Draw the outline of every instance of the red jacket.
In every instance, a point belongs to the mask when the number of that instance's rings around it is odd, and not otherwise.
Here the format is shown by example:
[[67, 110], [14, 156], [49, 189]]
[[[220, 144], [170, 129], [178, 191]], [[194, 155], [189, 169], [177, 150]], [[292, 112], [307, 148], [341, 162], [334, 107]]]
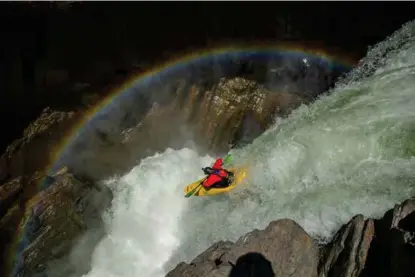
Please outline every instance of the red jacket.
[[206, 189], [207, 188], [211, 186], [215, 183], [222, 180], [227, 177], [227, 172], [222, 168], [223, 162], [222, 158], [220, 158], [216, 160], [212, 167], [212, 169], [214, 169], [218, 170], [217, 173], [211, 174], [209, 175], [203, 183], [203, 185]]

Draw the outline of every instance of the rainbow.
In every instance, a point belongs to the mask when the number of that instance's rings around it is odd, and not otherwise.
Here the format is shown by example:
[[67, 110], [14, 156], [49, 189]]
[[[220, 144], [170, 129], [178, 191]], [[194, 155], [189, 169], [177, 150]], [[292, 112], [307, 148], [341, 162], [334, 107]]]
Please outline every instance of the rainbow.
[[[321, 47], [305, 47], [290, 43], [279, 43], [278, 45], [267, 43], [258, 43], [253, 46], [240, 45], [219, 47], [195, 51], [189, 54], [181, 55], [147, 71], [129, 79], [120, 87], [109, 94], [96, 105], [85, 113], [82, 119], [77, 122], [67, 133], [64, 138], [51, 154], [50, 163], [47, 170], [50, 174], [53, 168], [65, 151], [69, 151], [70, 147], [76, 139], [85, 126], [91, 123], [98, 115], [108, 113], [111, 109], [111, 104], [120, 100], [118, 99], [132, 90], [129, 90], [140, 83], [147, 82], [178, 70], [192, 64], [196, 64], [200, 61], [208, 59], [247, 53], [252, 53], [298, 55], [306, 55], [316, 57], [335, 65], [349, 69], [355, 65], [357, 60], [350, 56], [330, 54]], [[31, 217], [30, 211], [26, 211], [26, 213], [22, 218], [16, 232], [8, 261], [8, 263], [12, 269], [11, 276], [15, 276], [22, 263], [21, 258], [21, 252], [29, 243], [28, 239], [30, 231], [28, 227]], [[41, 190], [47, 187], [48, 180], [45, 178], [38, 183], [38, 189]]]

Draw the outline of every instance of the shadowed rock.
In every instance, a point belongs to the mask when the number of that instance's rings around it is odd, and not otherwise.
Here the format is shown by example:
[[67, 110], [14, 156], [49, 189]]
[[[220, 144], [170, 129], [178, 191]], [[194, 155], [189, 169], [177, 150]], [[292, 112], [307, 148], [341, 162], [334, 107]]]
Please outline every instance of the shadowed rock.
[[363, 277], [370, 277], [374, 276], [379, 277], [406, 277], [415, 276], [415, 266], [414, 268], [415, 255], [415, 199], [409, 199], [397, 205], [392, 209], [386, 212], [382, 218], [375, 221], [375, 235], [369, 251], [369, 256], [367, 260], [366, 266], [361, 275]]
[[[109, 205], [112, 196], [109, 191], [79, 179], [64, 170], [54, 176], [46, 177], [46, 182], [49, 182], [49, 187], [15, 206], [1, 219], [0, 230], [3, 239], [8, 239], [1, 245], [13, 247], [16, 243], [23, 243], [18, 251], [22, 251], [11, 264], [3, 264], [8, 272], [12, 271], [23, 276], [30, 276], [36, 272], [42, 272], [45, 268], [46, 261], [62, 257], [72, 248], [77, 237], [100, 220], [101, 211]], [[6, 247], [7, 251], [3, 252], [3, 262], [8, 256], [18, 254], [9, 252], [16, 249]], [[31, 185], [35, 185], [46, 176], [40, 175], [30, 180]], [[19, 226], [19, 230], [9, 228], [17, 223]], [[18, 237], [22, 241], [15, 241]], [[96, 201], [99, 195], [100, 200]]]
[[166, 277], [175, 277], [184, 276], [188, 277], [205, 276], [216, 277], [229, 276], [233, 277], [240, 276], [275, 276], [279, 277], [290, 276], [308, 276], [313, 277], [317, 276], [318, 252], [318, 247], [311, 237], [297, 224], [294, 221], [287, 219], [280, 220], [271, 222], [265, 230], [255, 230], [246, 234], [233, 244], [229, 242], [219, 242], [200, 255], [189, 264], [181, 263], [173, 270], [166, 275]]
[[248, 253], [238, 258], [235, 265], [232, 265], [232, 269], [228, 277], [273, 277], [276, 275], [273, 271], [271, 263], [265, 258], [262, 254], [253, 252], [254, 253]]
[[24, 130], [22, 137], [16, 140], [8, 146], [5, 152], [0, 158], [0, 183], [6, 181], [23, 176], [31, 177], [37, 170], [44, 170], [50, 163], [56, 146], [58, 146], [70, 129], [79, 119], [78, 115], [74, 112], [65, 112], [55, 111], [45, 108], [39, 117]]
[[322, 277], [337, 276], [358, 277], [365, 265], [370, 245], [374, 235], [374, 224], [372, 219], [364, 220], [363, 215], [357, 215], [337, 232], [332, 240], [328, 245], [324, 247], [324, 253], [319, 266], [319, 276]]

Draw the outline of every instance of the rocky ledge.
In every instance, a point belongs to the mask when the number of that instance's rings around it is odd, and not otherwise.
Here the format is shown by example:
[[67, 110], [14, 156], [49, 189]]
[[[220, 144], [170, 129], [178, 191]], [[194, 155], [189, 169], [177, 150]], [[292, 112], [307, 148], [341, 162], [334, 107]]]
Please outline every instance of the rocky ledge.
[[403, 202], [386, 212], [381, 219], [366, 219], [361, 215], [356, 215], [335, 234], [330, 242], [326, 244], [320, 244], [308, 234], [295, 222], [289, 219], [283, 219], [271, 222], [265, 230], [255, 230], [244, 235], [235, 242], [221, 241], [213, 245], [189, 263], [179, 263], [166, 277], [286, 277], [404, 277], [415, 276], [415, 268], [413, 264], [415, 260], [415, 198]]

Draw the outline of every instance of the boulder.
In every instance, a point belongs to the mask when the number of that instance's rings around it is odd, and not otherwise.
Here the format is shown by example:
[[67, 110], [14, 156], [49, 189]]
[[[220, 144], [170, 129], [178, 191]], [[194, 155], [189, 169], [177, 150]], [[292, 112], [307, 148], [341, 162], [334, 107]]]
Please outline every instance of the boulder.
[[366, 266], [361, 275], [363, 277], [404, 277], [415, 276], [415, 269], [414, 265], [415, 257], [415, 199], [409, 199], [399, 204], [392, 209], [386, 212], [382, 218], [374, 221], [375, 231], [375, 236], [369, 250], [369, 255], [366, 264]]
[[275, 277], [294, 276], [303, 277], [307, 276], [312, 277], [317, 277], [317, 271], [319, 251], [317, 244], [298, 224], [291, 220], [287, 219], [281, 219], [270, 223], [266, 229], [262, 230], [255, 230], [244, 235], [234, 243], [228, 242], [218, 242], [197, 257], [189, 264], [181, 263], [174, 269], [167, 274], [166, 277], [207, 277], [223, 277], [228, 276], [233, 277], [240, 276]]
[[327, 277], [331, 276], [346, 277], [355, 277], [359, 276], [365, 265], [371, 243], [374, 236], [374, 223], [373, 219], [365, 220], [361, 214], [354, 217], [337, 232], [331, 242], [323, 248], [323, 253], [319, 266], [319, 277]]

